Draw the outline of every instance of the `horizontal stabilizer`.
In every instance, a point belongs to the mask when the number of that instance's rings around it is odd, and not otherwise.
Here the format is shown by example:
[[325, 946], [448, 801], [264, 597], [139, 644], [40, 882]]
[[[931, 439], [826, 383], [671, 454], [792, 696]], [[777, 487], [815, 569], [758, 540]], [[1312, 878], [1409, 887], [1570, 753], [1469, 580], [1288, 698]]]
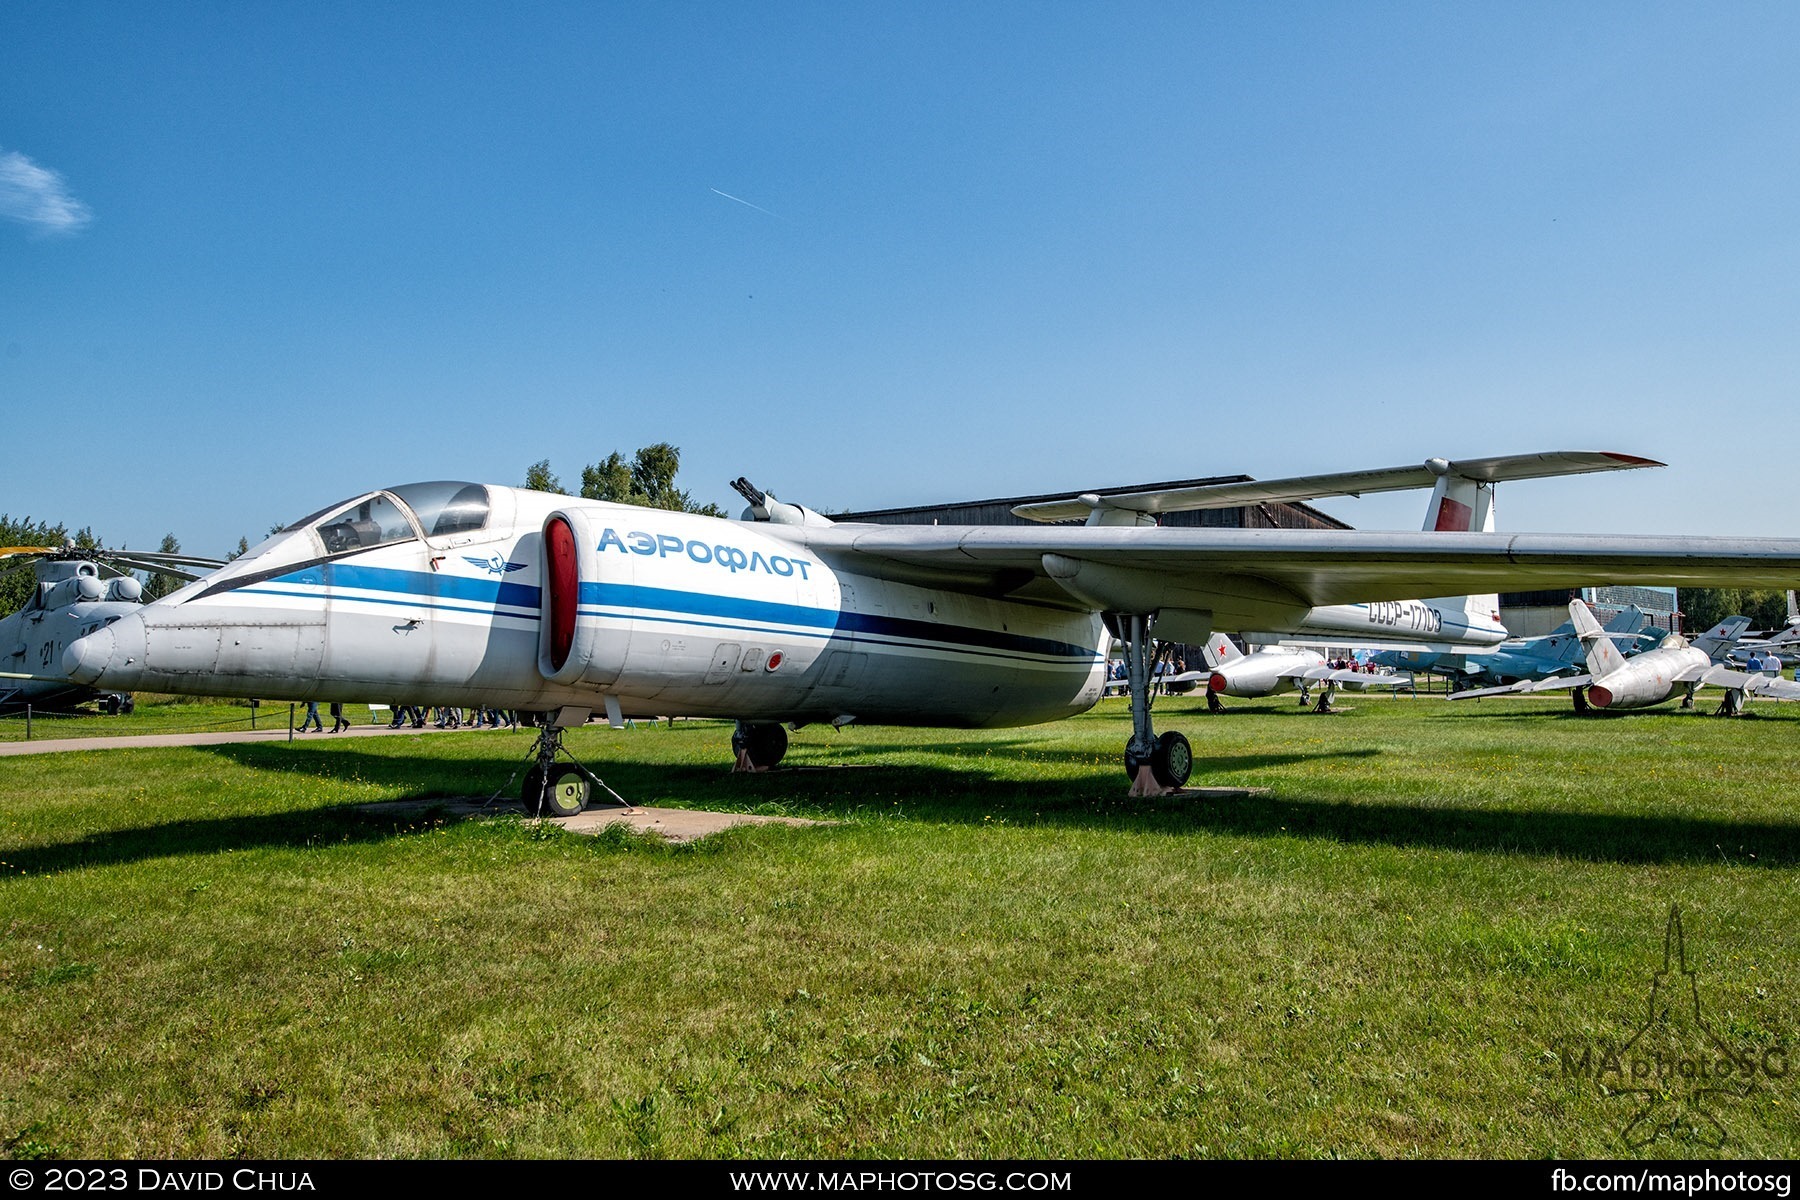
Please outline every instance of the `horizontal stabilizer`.
[[1440, 477], [1453, 476], [1484, 483], [1666, 465], [1655, 460], [1612, 452], [1564, 451], [1460, 460], [1431, 459], [1418, 465], [1277, 479], [1107, 493], [1087, 493], [1065, 499], [1021, 504], [1011, 511], [1019, 517], [1047, 523], [1084, 520], [1097, 511], [1114, 510], [1147, 515], [1278, 502], [1297, 502], [1331, 497], [1434, 487]]

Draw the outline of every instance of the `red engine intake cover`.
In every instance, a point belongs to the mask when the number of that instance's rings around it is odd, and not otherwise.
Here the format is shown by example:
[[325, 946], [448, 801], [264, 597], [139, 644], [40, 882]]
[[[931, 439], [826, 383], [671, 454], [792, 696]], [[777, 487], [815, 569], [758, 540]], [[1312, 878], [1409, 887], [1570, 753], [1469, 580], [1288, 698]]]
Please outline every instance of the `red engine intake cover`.
[[575, 537], [567, 521], [558, 517], [551, 520], [545, 528], [545, 539], [550, 615], [550, 657], [553, 669], [561, 670], [569, 656], [575, 632], [579, 593], [579, 579]]

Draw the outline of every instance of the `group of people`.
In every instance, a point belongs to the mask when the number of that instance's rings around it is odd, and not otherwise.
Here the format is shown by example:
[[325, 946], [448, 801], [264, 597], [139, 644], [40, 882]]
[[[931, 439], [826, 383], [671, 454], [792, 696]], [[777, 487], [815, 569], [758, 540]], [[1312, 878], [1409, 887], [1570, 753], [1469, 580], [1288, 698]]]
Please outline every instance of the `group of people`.
[[[517, 711], [492, 708], [469, 708], [465, 717], [462, 708], [451, 706], [439, 706], [428, 709], [421, 705], [399, 704], [393, 706], [394, 716], [388, 727], [393, 730], [405, 727], [423, 728], [429, 714], [436, 728], [497, 728], [516, 729], [519, 724]], [[334, 723], [329, 732], [324, 729], [317, 701], [307, 701], [304, 720], [297, 731], [302, 732], [314, 731], [336, 733], [349, 728], [351, 723], [344, 715], [342, 702], [331, 701], [328, 707]]]
[[409, 724], [414, 728], [423, 728], [429, 715], [434, 728], [499, 728], [516, 729], [518, 725], [517, 713], [511, 710], [474, 707], [468, 709], [466, 717], [459, 706], [435, 706], [428, 709], [424, 706], [400, 704], [394, 706], [395, 716], [389, 727], [400, 728]]
[[[318, 708], [317, 702], [309, 701], [306, 705], [305, 719], [299, 729], [300, 732], [317, 731], [324, 731]], [[329, 704], [329, 712], [335, 722], [329, 732], [334, 734], [350, 727], [350, 722], [345, 716], [343, 703], [335, 701]]]
[[1751, 673], [1768, 673], [1780, 677], [1783, 667], [1783, 661], [1773, 650], [1761, 651], [1752, 649], [1746, 663], [1746, 670]]

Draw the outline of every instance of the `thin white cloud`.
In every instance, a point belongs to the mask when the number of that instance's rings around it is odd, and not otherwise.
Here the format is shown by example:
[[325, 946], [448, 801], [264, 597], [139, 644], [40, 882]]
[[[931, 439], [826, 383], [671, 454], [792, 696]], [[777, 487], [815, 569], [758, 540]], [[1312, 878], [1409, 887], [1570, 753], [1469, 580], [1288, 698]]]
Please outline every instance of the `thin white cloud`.
[[0, 217], [17, 222], [45, 234], [73, 234], [92, 221], [91, 209], [68, 193], [65, 182], [58, 172], [39, 166], [24, 155], [14, 152], [0, 153]]

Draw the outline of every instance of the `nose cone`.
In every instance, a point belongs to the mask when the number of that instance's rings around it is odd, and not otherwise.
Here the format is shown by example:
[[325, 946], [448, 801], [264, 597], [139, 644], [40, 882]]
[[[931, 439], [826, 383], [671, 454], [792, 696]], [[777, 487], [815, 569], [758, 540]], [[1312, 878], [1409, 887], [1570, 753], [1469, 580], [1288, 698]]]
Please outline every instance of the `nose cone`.
[[132, 614], [72, 642], [65, 648], [62, 660], [62, 670], [72, 681], [89, 686], [131, 688], [142, 678], [144, 665], [145, 627], [140, 616]]
[[98, 681], [110, 662], [116, 648], [114, 635], [110, 626], [74, 640], [65, 648], [62, 658], [62, 672], [73, 681], [85, 685], [91, 685]]
[[1223, 692], [1229, 684], [1224, 674], [1215, 672], [1210, 677], [1208, 683], [1208, 690], [1214, 693]]

